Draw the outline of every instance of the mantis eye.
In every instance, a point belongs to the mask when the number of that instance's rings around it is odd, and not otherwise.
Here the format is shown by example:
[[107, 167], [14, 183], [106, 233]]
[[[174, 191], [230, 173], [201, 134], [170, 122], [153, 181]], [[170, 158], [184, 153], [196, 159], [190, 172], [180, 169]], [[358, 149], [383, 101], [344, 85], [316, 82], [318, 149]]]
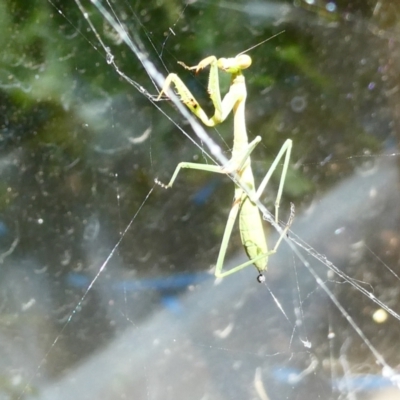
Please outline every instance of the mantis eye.
[[240, 69], [245, 69], [249, 67], [251, 65], [252, 61], [251, 57], [245, 54], [243, 54], [238, 56], [237, 55], [236, 60], [237, 64]]

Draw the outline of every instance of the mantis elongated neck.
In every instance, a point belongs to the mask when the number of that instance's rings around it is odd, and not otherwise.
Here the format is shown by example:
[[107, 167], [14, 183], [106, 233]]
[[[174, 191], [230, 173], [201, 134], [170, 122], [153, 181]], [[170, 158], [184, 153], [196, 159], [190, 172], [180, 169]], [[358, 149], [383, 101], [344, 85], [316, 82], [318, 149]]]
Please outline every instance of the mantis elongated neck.
[[246, 150], [248, 143], [248, 139], [246, 127], [245, 116], [245, 105], [247, 94], [244, 76], [241, 74], [234, 77], [232, 81], [231, 90], [237, 91], [238, 95], [237, 100], [233, 107], [234, 115], [234, 138], [232, 155], [234, 156], [242, 153], [244, 148]]

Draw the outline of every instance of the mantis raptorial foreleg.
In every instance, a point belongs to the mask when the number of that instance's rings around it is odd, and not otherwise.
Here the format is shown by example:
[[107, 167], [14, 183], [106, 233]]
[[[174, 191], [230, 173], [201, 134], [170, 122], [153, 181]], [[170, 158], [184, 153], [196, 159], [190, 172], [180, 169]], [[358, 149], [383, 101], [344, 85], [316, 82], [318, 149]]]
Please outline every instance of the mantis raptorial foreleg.
[[[222, 277], [232, 274], [250, 265], [254, 264], [259, 272], [258, 281], [262, 283], [265, 279], [263, 273], [267, 268], [268, 257], [276, 252], [281, 242], [285, 236], [293, 220], [294, 214], [294, 209], [292, 205], [289, 219], [272, 250], [268, 250], [264, 233], [261, 216], [255, 203], [260, 197], [284, 155], [283, 167], [275, 203], [275, 222], [279, 222], [279, 207], [289, 163], [292, 144], [291, 140], [287, 139], [272, 164], [257, 190], [255, 188], [253, 175], [251, 167], [250, 155], [262, 138], [258, 136], [249, 144], [247, 134], [245, 120], [245, 101], [247, 95], [244, 76], [241, 71], [251, 66], [251, 58], [247, 55], [241, 54], [233, 58], [222, 58], [218, 59], [214, 56], [207, 57], [195, 66], [189, 67], [180, 62], [186, 69], [200, 71], [210, 64], [208, 91], [215, 109], [214, 114], [210, 119], [205, 113], [188, 88], [176, 74], [169, 74], [158, 98], [168, 91], [169, 86], [173, 83], [182, 102], [207, 126], [214, 126], [224, 121], [229, 113], [233, 110], [234, 114], [234, 141], [231, 159], [225, 167], [183, 162], [179, 163], [168, 185], [164, 185], [157, 181], [162, 186], [168, 188], [172, 186], [182, 168], [193, 169], [217, 173], [236, 173], [241, 183], [247, 187], [250, 193], [245, 192], [239, 185], [235, 185], [235, 192], [233, 204], [226, 225], [215, 269], [215, 277]], [[223, 271], [224, 260], [234, 224], [239, 214], [239, 226], [242, 243], [250, 260], [227, 271]], [[228, 92], [221, 102], [218, 74], [219, 69], [231, 74], [231, 84]]]

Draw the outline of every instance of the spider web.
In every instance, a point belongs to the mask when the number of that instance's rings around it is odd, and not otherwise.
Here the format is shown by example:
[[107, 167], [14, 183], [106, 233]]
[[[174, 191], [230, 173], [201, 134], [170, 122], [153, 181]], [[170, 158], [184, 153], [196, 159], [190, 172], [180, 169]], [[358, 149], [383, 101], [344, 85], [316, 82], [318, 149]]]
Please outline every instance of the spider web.
[[[262, 12], [250, 7], [201, 3], [180, 8], [164, 2], [154, 7], [120, 2], [93, 5], [77, 1], [72, 9], [50, 2], [60, 17], [55, 24], [66, 45], [58, 62], [66, 69], [64, 74], [74, 86], [61, 85], [63, 116], [43, 126], [56, 137], [41, 135], [38, 171], [34, 174], [45, 206], [34, 198], [14, 230], [14, 239], [1, 258], [5, 266], [3, 284], [18, 290], [12, 295], [4, 288], [4, 316], [10, 318], [19, 304], [18, 318], [11, 326], [16, 338], [5, 373], [12, 384], [5, 392], [18, 397], [65, 398], [222, 398], [300, 399], [305, 398], [358, 398], [385, 393], [398, 385], [396, 371], [399, 359], [393, 349], [399, 329], [397, 309], [399, 244], [396, 152], [392, 143], [395, 119], [391, 112], [389, 68], [381, 60], [385, 38], [370, 27], [380, 22], [376, 15], [361, 29], [329, 23], [319, 8], [304, 15], [288, 4], [266, 5]], [[249, 135], [263, 131], [264, 148], [255, 152], [252, 165], [260, 178], [287, 136], [293, 137], [292, 175], [288, 177], [281, 215], [291, 200], [296, 204], [295, 222], [286, 244], [270, 260], [266, 286], [257, 285], [251, 267], [216, 284], [208, 268], [215, 261], [232, 195], [232, 183], [229, 178], [186, 172], [175, 189], [166, 192], [152, 183], [155, 177], [166, 180], [180, 160], [225, 163], [229, 153], [232, 120], [220, 126], [216, 134], [218, 145], [176, 99], [172, 99], [181, 116], [153, 98], [162, 82], [160, 71], [177, 71], [175, 54], [192, 64], [212, 53], [235, 54], [272, 34], [271, 22], [259, 15], [275, 15], [274, 21], [287, 30], [284, 37], [253, 52], [254, 65], [247, 74]], [[275, 201], [267, 194], [258, 205], [271, 226], [270, 244], [275, 242], [280, 232], [264, 205]], [[13, 78], [12, 87], [33, 94], [44, 103], [34, 82]], [[30, 248], [22, 238], [37, 235], [40, 244], [52, 247], [53, 252]], [[241, 27], [238, 31], [228, 22], [214, 35], [209, 30], [220, 17]], [[272, 75], [261, 61], [270, 58], [281, 72]], [[321, 33], [323, 40], [311, 39], [299, 46], [297, 33], [305, 38]], [[14, 348], [23, 338], [31, 343], [22, 353]], [[70, 143], [56, 129], [61, 119]], [[53, 182], [61, 177], [68, 191], [61, 191]], [[355, 64], [356, 78], [341, 71]], [[244, 259], [242, 254], [228, 261], [232, 267]], [[67, 114], [80, 122], [67, 124]], [[231, 39], [225, 51], [224, 34]], [[54, 160], [63, 167], [58, 175]], [[66, 70], [72, 58], [73, 71]], [[30, 165], [25, 154], [22, 165]], [[249, 36], [243, 42], [243, 29]], [[10, 327], [3, 336], [10, 337]]]

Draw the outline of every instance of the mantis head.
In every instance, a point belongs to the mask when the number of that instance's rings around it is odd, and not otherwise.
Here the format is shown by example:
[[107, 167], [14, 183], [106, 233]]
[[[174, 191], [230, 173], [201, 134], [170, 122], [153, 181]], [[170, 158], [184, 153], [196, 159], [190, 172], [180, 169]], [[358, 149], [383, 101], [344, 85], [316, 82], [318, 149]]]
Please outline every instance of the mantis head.
[[242, 70], [248, 68], [252, 62], [251, 57], [246, 54], [245, 53], [257, 47], [284, 32], [282, 31], [278, 33], [267, 39], [266, 39], [242, 52], [235, 57], [231, 58], [218, 58], [217, 63], [218, 68], [228, 73], [233, 74], [240, 74]]
[[241, 70], [248, 68], [251, 64], [252, 62], [251, 57], [246, 54], [240, 54], [233, 58], [219, 58], [217, 62], [218, 68], [228, 73], [232, 74], [236, 74], [241, 72]]

